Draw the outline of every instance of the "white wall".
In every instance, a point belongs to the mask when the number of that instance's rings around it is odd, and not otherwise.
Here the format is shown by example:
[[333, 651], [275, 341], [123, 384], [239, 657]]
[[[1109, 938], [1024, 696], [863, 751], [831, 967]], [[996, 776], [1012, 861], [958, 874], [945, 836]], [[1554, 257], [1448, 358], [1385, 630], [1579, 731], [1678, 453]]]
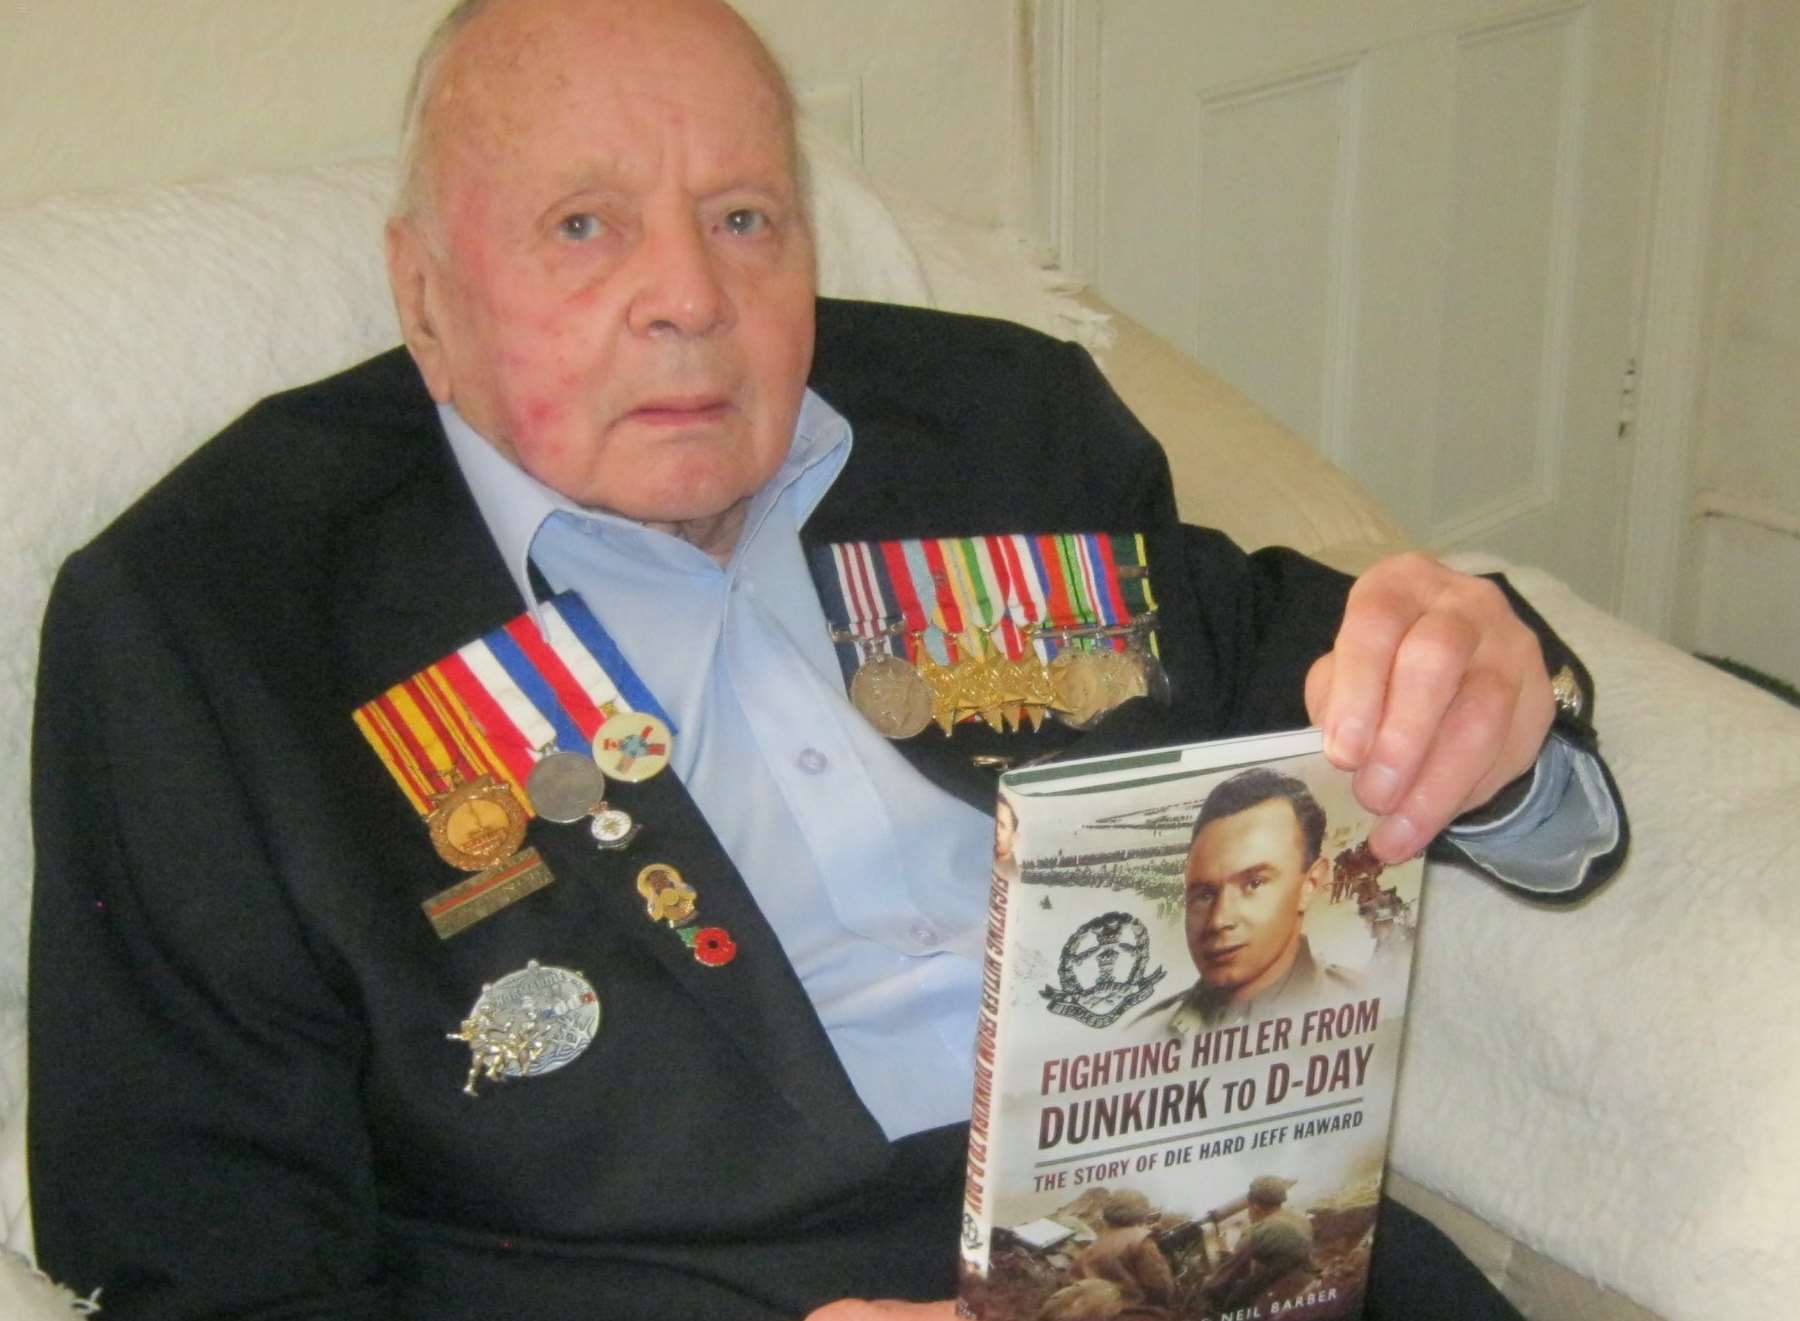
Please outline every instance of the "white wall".
[[1696, 473], [1698, 522], [1686, 619], [1688, 636], [1696, 649], [1732, 657], [1800, 684], [1800, 5], [1791, 0], [1745, 0], [1738, 37], [1728, 127], [1726, 179], [1719, 229], [1716, 302]]
[[[0, 0], [0, 206], [67, 189], [196, 178], [370, 154], [390, 147], [410, 67], [423, 38], [451, 0]], [[1018, 46], [1024, 0], [742, 0], [740, 7], [767, 35], [800, 89], [835, 119], [865, 128], [866, 163], [877, 177], [978, 221], [1012, 216], [1024, 192]], [[930, 146], [958, 124], [970, 126], [967, 149], [948, 159]]]

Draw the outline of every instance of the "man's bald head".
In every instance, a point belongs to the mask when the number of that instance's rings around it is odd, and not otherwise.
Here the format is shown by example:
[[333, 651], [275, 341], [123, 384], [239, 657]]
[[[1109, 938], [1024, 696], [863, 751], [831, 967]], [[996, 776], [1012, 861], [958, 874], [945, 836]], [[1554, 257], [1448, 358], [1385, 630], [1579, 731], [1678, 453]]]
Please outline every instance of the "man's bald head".
[[573, 502], [675, 532], [721, 561], [731, 554], [751, 496], [771, 479], [790, 449], [812, 354], [815, 280], [811, 229], [795, 146], [792, 95], [766, 47], [722, 0], [465, 0], [447, 18], [420, 63], [407, 147], [412, 183], [387, 231], [389, 269], [403, 333], [431, 393], [530, 475]]
[[[782, 67], [748, 23], [723, 0], [459, 0], [432, 31], [416, 64], [404, 107], [399, 152], [400, 183], [393, 214], [422, 221], [431, 217], [433, 198], [434, 139], [439, 129], [433, 113], [446, 72], [462, 49], [464, 34], [490, 20], [491, 11], [516, 9], [555, 19], [554, 11], [589, 11], [588, 18], [610, 19], [622, 25], [649, 22], [668, 24], [696, 23], [712, 28], [720, 38], [740, 43], [744, 57], [756, 67], [777, 99], [784, 122], [797, 183], [803, 196], [809, 193], [804, 160], [797, 146], [797, 104]], [[473, 31], [469, 39], [479, 45], [483, 34]]]

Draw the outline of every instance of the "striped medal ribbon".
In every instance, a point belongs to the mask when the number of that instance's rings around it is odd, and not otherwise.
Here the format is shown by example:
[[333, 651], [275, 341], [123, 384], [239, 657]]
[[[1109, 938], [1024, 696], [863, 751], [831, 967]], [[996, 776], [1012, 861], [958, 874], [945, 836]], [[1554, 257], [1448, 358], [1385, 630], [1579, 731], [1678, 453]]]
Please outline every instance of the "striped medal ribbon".
[[1038, 728], [1047, 714], [1083, 728], [1126, 699], [1143, 694], [1165, 696], [1144, 540], [1138, 533], [1007, 534], [827, 544], [810, 548], [809, 558], [852, 701], [882, 734], [907, 738], [934, 722], [948, 735], [957, 722], [980, 720], [997, 729]]
[[638, 832], [630, 817], [605, 803], [605, 765], [623, 761], [633, 771], [617, 778], [641, 779], [667, 765], [673, 723], [578, 595], [562, 594], [454, 651], [360, 707], [352, 719], [414, 809], [424, 818], [434, 846], [447, 863], [475, 875], [424, 902], [424, 912], [445, 939], [553, 881], [537, 850], [523, 847], [527, 822], [534, 816], [570, 823], [592, 817], [591, 831], [601, 848], [622, 847]]

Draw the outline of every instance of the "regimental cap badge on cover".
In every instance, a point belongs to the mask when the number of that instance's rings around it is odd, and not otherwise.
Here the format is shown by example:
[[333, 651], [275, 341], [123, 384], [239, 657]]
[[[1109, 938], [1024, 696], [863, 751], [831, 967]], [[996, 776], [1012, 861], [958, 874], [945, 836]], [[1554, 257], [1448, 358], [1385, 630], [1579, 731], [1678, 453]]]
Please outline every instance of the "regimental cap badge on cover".
[[1149, 971], [1150, 936], [1142, 921], [1126, 912], [1113, 911], [1081, 924], [1064, 943], [1058, 965], [1059, 985], [1039, 990], [1050, 1012], [1097, 1028], [1111, 1026], [1129, 1009], [1147, 999], [1167, 972], [1162, 966]]
[[464, 1092], [475, 1097], [478, 1082], [542, 1076], [563, 1067], [583, 1053], [595, 1038], [601, 1021], [601, 1004], [594, 989], [581, 973], [532, 961], [524, 968], [487, 985], [457, 1031], [447, 1034], [448, 1039], [466, 1042], [472, 1054]]

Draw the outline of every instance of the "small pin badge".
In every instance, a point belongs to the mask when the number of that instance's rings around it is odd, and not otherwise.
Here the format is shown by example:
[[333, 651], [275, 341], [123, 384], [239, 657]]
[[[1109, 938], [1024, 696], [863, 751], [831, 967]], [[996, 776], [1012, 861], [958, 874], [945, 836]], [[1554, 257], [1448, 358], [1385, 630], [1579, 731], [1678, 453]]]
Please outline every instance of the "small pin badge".
[[471, 1061], [463, 1092], [476, 1097], [478, 1082], [542, 1076], [565, 1066], [583, 1053], [594, 1040], [602, 1018], [599, 997], [582, 973], [531, 961], [524, 968], [485, 985], [468, 1016], [446, 1039], [465, 1042], [471, 1050]]
[[593, 758], [605, 776], [624, 782], [635, 783], [650, 779], [668, 766], [672, 748], [672, 735], [667, 725], [657, 717], [643, 712], [623, 712], [600, 725], [593, 743]]
[[664, 922], [676, 932], [697, 962], [709, 967], [721, 967], [733, 962], [737, 953], [737, 946], [727, 930], [718, 926], [701, 926], [697, 924], [698, 895], [675, 868], [665, 863], [654, 863], [640, 870], [636, 883], [639, 894], [645, 899], [647, 916], [653, 921]]
[[540, 755], [527, 780], [527, 792], [539, 817], [558, 823], [573, 824], [591, 816], [589, 831], [596, 844], [604, 850], [622, 850], [631, 844], [641, 829], [627, 812], [609, 805], [605, 799], [606, 783], [604, 774], [591, 758], [581, 753], [549, 750]]
[[498, 866], [488, 868], [425, 900], [421, 907], [440, 939], [446, 940], [553, 882], [554, 877], [535, 848], [526, 848]]

